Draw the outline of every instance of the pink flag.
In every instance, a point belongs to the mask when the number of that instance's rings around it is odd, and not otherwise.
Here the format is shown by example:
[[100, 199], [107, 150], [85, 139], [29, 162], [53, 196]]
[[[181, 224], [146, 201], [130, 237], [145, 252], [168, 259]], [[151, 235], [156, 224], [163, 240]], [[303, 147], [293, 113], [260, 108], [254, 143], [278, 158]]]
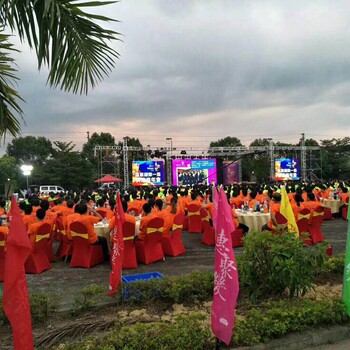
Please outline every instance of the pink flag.
[[32, 246], [28, 237], [16, 200], [12, 196], [11, 209], [11, 221], [6, 247], [3, 295], [2, 303], [4, 311], [12, 327], [14, 344], [14, 350], [31, 350], [34, 348], [33, 341], [31, 316], [29, 299], [24, 264], [32, 250]]
[[219, 194], [216, 187], [215, 188], [215, 184], [213, 184], [212, 191], [212, 199], [214, 206], [213, 215], [212, 219], [214, 228], [216, 227], [216, 221], [218, 209], [218, 198]]
[[215, 336], [229, 346], [232, 336], [234, 324], [234, 316], [239, 290], [238, 271], [232, 246], [231, 233], [234, 229], [232, 214], [226, 195], [222, 187], [219, 194], [215, 199], [217, 203], [216, 232], [215, 263], [214, 282], [214, 292], [211, 317], [211, 324], [212, 330]]
[[111, 266], [112, 270], [110, 274], [109, 281], [109, 296], [112, 296], [116, 293], [121, 282], [122, 265], [124, 253], [124, 245], [122, 228], [125, 218], [119, 192], [117, 194], [115, 210], [115, 223], [114, 230], [112, 236], [112, 243]]

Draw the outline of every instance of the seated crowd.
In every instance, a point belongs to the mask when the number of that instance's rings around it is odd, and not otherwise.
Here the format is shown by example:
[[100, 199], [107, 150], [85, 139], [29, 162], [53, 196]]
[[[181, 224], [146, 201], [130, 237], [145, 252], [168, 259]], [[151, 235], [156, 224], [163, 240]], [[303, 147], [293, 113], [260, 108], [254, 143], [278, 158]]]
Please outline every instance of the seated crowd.
[[[95, 233], [94, 224], [102, 220], [108, 220], [110, 229], [114, 228], [115, 222], [114, 210], [116, 203], [116, 192], [112, 190], [96, 191], [85, 190], [81, 193], [65, 195], [50, 193], [49, 197], [41, 197], [36, 195], [28, 196], [19, 205], [25, 226], [32, 243], [34, 243], [36, 234], [41, 225], [48, 222], [53, 227], [57, 218], [62, 222], [68, 239], [72, 240], [70, 229], [70, 223], [77, 221], [83, 223], [88, 229], [88, 239], [89, 243], [102, 246], [105, 260], [109, 259], [108, 243], [105, 237], [100, 237]], [[131, 189], [123, 195], [122, 202], [125, 220], [135, 224], [135, 218], [140, 218], [139, 231], [135, 238], [141, 240], [145, 239], [147, 224], [153, 217], [161, 217], [164, 221], [162, 236], [169, 236], [173, 223], [175, 215], [179, 213], [187, 213], [187, 207], [191, 204], [196, 204], [201, 208], [206, 208], [211, 221], [214, 211], [211, 185], [196, 185], [191, 187], [177, 186], [155, 188], [145, 187]], [[271, 213], [271, 219], [262, 229], [271, 231], [276, 222], [275, 215], [280, 209], [281, 196], [279, 184], [243, 184], [237, 185], [224, 186], [227, 197], [232, 209], [232, 214], [235, 227], [243, 230], [244, 234], [248, 232], [248, 227], [238, 222], [236, 210], [244, 205], [254, 210], [266, 209]], [[349, 198], [348, 189], [346, 183], [307, 183], [301, 184], [291, 183], [285, 185], [296, 220], [300, 211], [305, 208], [310, 209], [310, 218], [317, 207], [324, 206], [322, 201], [336, 195], [341, 201], [343, 206], [347, 205]], [[0, 216], [5, 213], [5, 200], [0, 200]], [[9, 229], [5, 226], [0, 226], [3, 233], [7, 234]]]

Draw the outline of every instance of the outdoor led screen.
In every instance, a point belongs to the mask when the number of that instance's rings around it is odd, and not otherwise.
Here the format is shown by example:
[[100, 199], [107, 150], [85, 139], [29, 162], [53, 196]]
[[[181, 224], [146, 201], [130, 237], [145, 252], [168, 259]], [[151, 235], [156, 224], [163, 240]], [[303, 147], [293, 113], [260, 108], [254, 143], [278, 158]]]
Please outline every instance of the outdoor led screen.
[[132, 161], [132, 186], [153, 185], [164, 185], [164, 161]]
[[275, 159], [275, 181], [294, 180], [299, 180], [300, 178], [300, 168], [299, 159], [295, 158], [278, 158], [280, 159]]
[[216, 167], [216, 159], [174, 159], [172, 162], [172, 170], [173, 184], [180, 186], [189, 186], [201, 183], [202, 184], [210, 184], [214, 181], [217, 182]]

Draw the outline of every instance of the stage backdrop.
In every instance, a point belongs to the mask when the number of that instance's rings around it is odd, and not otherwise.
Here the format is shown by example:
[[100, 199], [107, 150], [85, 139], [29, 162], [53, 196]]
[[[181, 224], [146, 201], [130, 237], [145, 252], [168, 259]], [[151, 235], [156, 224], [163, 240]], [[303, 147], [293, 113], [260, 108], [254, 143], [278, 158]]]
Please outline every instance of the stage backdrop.
[[234, 162], [230, 161], [224, 161], [223, 164], [223, 181], [224, 185], [228, 185], [239, 182], [239, 163], [238, 161]]

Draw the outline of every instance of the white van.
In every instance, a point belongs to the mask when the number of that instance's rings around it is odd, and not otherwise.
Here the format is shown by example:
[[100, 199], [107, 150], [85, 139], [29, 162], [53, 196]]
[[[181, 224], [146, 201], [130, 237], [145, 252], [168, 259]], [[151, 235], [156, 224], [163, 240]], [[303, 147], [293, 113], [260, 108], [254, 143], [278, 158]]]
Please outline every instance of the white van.
[[43, 185], [39, 187], [39, 192], [42, 193], [48, 193], [52, 192], [56, 193], [61, 192], [65, 192], [65, 191], [61, 186], [53, 185]]

